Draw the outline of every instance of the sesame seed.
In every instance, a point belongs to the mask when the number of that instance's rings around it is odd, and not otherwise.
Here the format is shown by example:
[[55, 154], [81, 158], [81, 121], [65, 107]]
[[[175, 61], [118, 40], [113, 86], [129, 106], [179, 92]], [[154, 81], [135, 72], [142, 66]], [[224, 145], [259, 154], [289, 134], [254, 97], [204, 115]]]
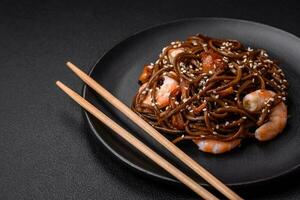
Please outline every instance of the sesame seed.
[[174, 102], [176, 103], [174, 104], [179, 105], [179, 102], [177, 101]]
[[203, 110], [204, 112], [207, 111], [207, 108], [204, 108]]
[[248, 46], [247, 51], [249, 51], [249, 52], [253, 51], [253, 49], [249, 47]]
[[214, 135], [219, 134], [217, 132], [213, 131], [213, 133]]
[[216, 128], [217, 129], [219, 129], [219, 125], [217, 123]]
[[209, 71], [209, 74], [213, 74], [213, 72], [211, 71]]
[[245, 116], [243, 116], [242, 119], [247, 119], [247, 117]]

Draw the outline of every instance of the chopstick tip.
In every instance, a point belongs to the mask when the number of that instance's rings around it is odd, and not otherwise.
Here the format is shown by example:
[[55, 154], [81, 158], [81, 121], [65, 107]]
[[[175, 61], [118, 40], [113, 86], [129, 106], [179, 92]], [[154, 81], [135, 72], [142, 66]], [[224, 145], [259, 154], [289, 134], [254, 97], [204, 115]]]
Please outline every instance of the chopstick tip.
[[56, 85], [59, 87], [61, 87], [63, 85], [61, 81], [56, 81]]

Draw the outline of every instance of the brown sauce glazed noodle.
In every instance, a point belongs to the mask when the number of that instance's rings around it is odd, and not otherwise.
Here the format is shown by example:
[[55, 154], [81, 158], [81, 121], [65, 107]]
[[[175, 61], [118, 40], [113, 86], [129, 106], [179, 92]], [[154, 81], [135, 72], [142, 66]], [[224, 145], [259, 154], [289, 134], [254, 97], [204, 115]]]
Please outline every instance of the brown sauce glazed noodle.
[[[157, 61], [145, 66], [139, 80], [141, 86], [132, 103], [132, 109], [141, 117], [158, 130], [174, 137], [174, 143], [186, 140], [192, 141], [198, 145], [200, 150], [214, 154], [226, 152], [240, 145], [241, 141], [246, 138], [255, 138], [261, 141], [272, 139], [283, 130], [286, 123], [287, 114], [286, 107], [287, 90], [288, 84], [282, 71], [278, 66], [278, 62], [270, 59], [265, 50], [246, 48], [238, 40], [216, 39], [198, 34], [199, 35], [188, 37], [186, 41], [177, 41], [164, 48]], [[275, 113], [284, 113], [279, 115]]]

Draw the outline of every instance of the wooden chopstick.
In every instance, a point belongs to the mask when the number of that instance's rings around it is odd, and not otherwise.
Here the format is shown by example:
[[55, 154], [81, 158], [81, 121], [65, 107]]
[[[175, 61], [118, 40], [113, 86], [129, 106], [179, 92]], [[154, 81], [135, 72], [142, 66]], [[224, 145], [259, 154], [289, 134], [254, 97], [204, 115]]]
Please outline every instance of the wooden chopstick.
[[143, 129], [158, 142], [171, 152], [175, 156], [188, 166], [200, 176], [228, 198], [236, 200], [241, 200], [242, 198], [223, 183], [196, 162], [180, 149], [161, 134], [129, 108], [127, 106], [114, 96], [98, 83], [85, 73], [76, 66], [70, 62], [67, 62], [66, 65], [81, 79], [89, 86], [97, 92], [101, 96], [119, 110], [130, 119]]
[[157, 164], [179, 180], [204, 199], [210, 199], [215, 200], [219, 199], [208, 191], [193, 180], [178, 169], [143, 143], [107, 116], [90, 103], [75, 92], [59, 81], [56, 82], [58, 87], [62, 90], [68, 95], [76, 102], [93, 115], [107, 126], [113, 130], [124, 139], [133, 146], [155, 162]]

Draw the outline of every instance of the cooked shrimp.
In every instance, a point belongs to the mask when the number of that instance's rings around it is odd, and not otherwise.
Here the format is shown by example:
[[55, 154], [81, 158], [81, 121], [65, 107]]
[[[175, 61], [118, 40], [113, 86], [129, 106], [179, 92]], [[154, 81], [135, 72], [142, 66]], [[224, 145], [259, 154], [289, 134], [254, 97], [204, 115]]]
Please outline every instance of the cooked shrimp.
[[287, 106], [282, 102], [281, 102], [272, 109], [271, 112], [269, 119], [269, 121], [264, 124], [257, 129], [256, 129], [255, 133], [255, 137], [260, 141], [265, 141], [270, 140], [277, 136], [278, 134], [282, 132], [286, 125], [287, 121]]
[[[163, 76], [164, 80], [162, 85], [161, 86], [157, 88], [156, 95], [156, 99], [157, 105], [159, 108], [163, 108], [169, 105], [169, 97], [172, 91], [173, 91], [179, 87], [179, 85], [177, 81], [172, 78], [171, 78], [168, 76]], [[152, 105], [150, 92], [148, 92], [148, 94], [146, 98], [144, 99], [143, 103], [145, 104]], [[140, 88], [140, 92], [146, 87], [147, 83], [144, 83]]]
[[224, 63], [221, 56], [217, 53], [210, 49], [210, 50], [206, 52], [203, 52], [199, 55], [201, 55], [202, 64], [202, 68], [203, 72], [208, 73], [210, 71], [214, 72], [217, 68], [222, 67], [224, 67]]
[[[287, 120], [287, 109], [286, 105], [282, 102], [281, 102], [272, 109], [269, 118], [269, 120], [258, 128], [257, 128], [255, 132], [255, 136], [258, 140], [263, 141], [269, 140], [273, 138], [283, 131], [284, 127], [286, 126]], [[243, 105], [246, 110], [253, 112], [260, 111], [270, 99], [272, 99], [275, 95], [275, 93], [269, 90], [257, 90], [253, 92], [246, 95], [243, 100]]]
[[200, 150], [206, 152], [214, 154], [221, 154], [231, 150], [241, 144], [241, 139], [237, 139], [230, 141], [222, 141], [211, 139], [204, 139], [202, 140], [194, 140], [194, 141], [198, 146]]
[[144, 83], [148, 81], [152, 74], [153, 70], [153, 65], [145, 65], [143, 70], [139, 78], [139, 81], [142, 83]]
[[263, 89], [259, 89], [246, 95], [243, 99], [243, 107], [247, 110], [253, 112], [259, 111], [260, 110], [265, 106], [265, 102], [266, 102], [271, 98], [275, 96], [275, 93], [272, 91]]
[[175, 63], [174, 64], [175, 60], [175, 57], [179, 54], [184, 52], [184, 48], [178, 48], [176, 49], [172, 49], [168, 51], [168, 56], [170, 63], [174, 65]]

